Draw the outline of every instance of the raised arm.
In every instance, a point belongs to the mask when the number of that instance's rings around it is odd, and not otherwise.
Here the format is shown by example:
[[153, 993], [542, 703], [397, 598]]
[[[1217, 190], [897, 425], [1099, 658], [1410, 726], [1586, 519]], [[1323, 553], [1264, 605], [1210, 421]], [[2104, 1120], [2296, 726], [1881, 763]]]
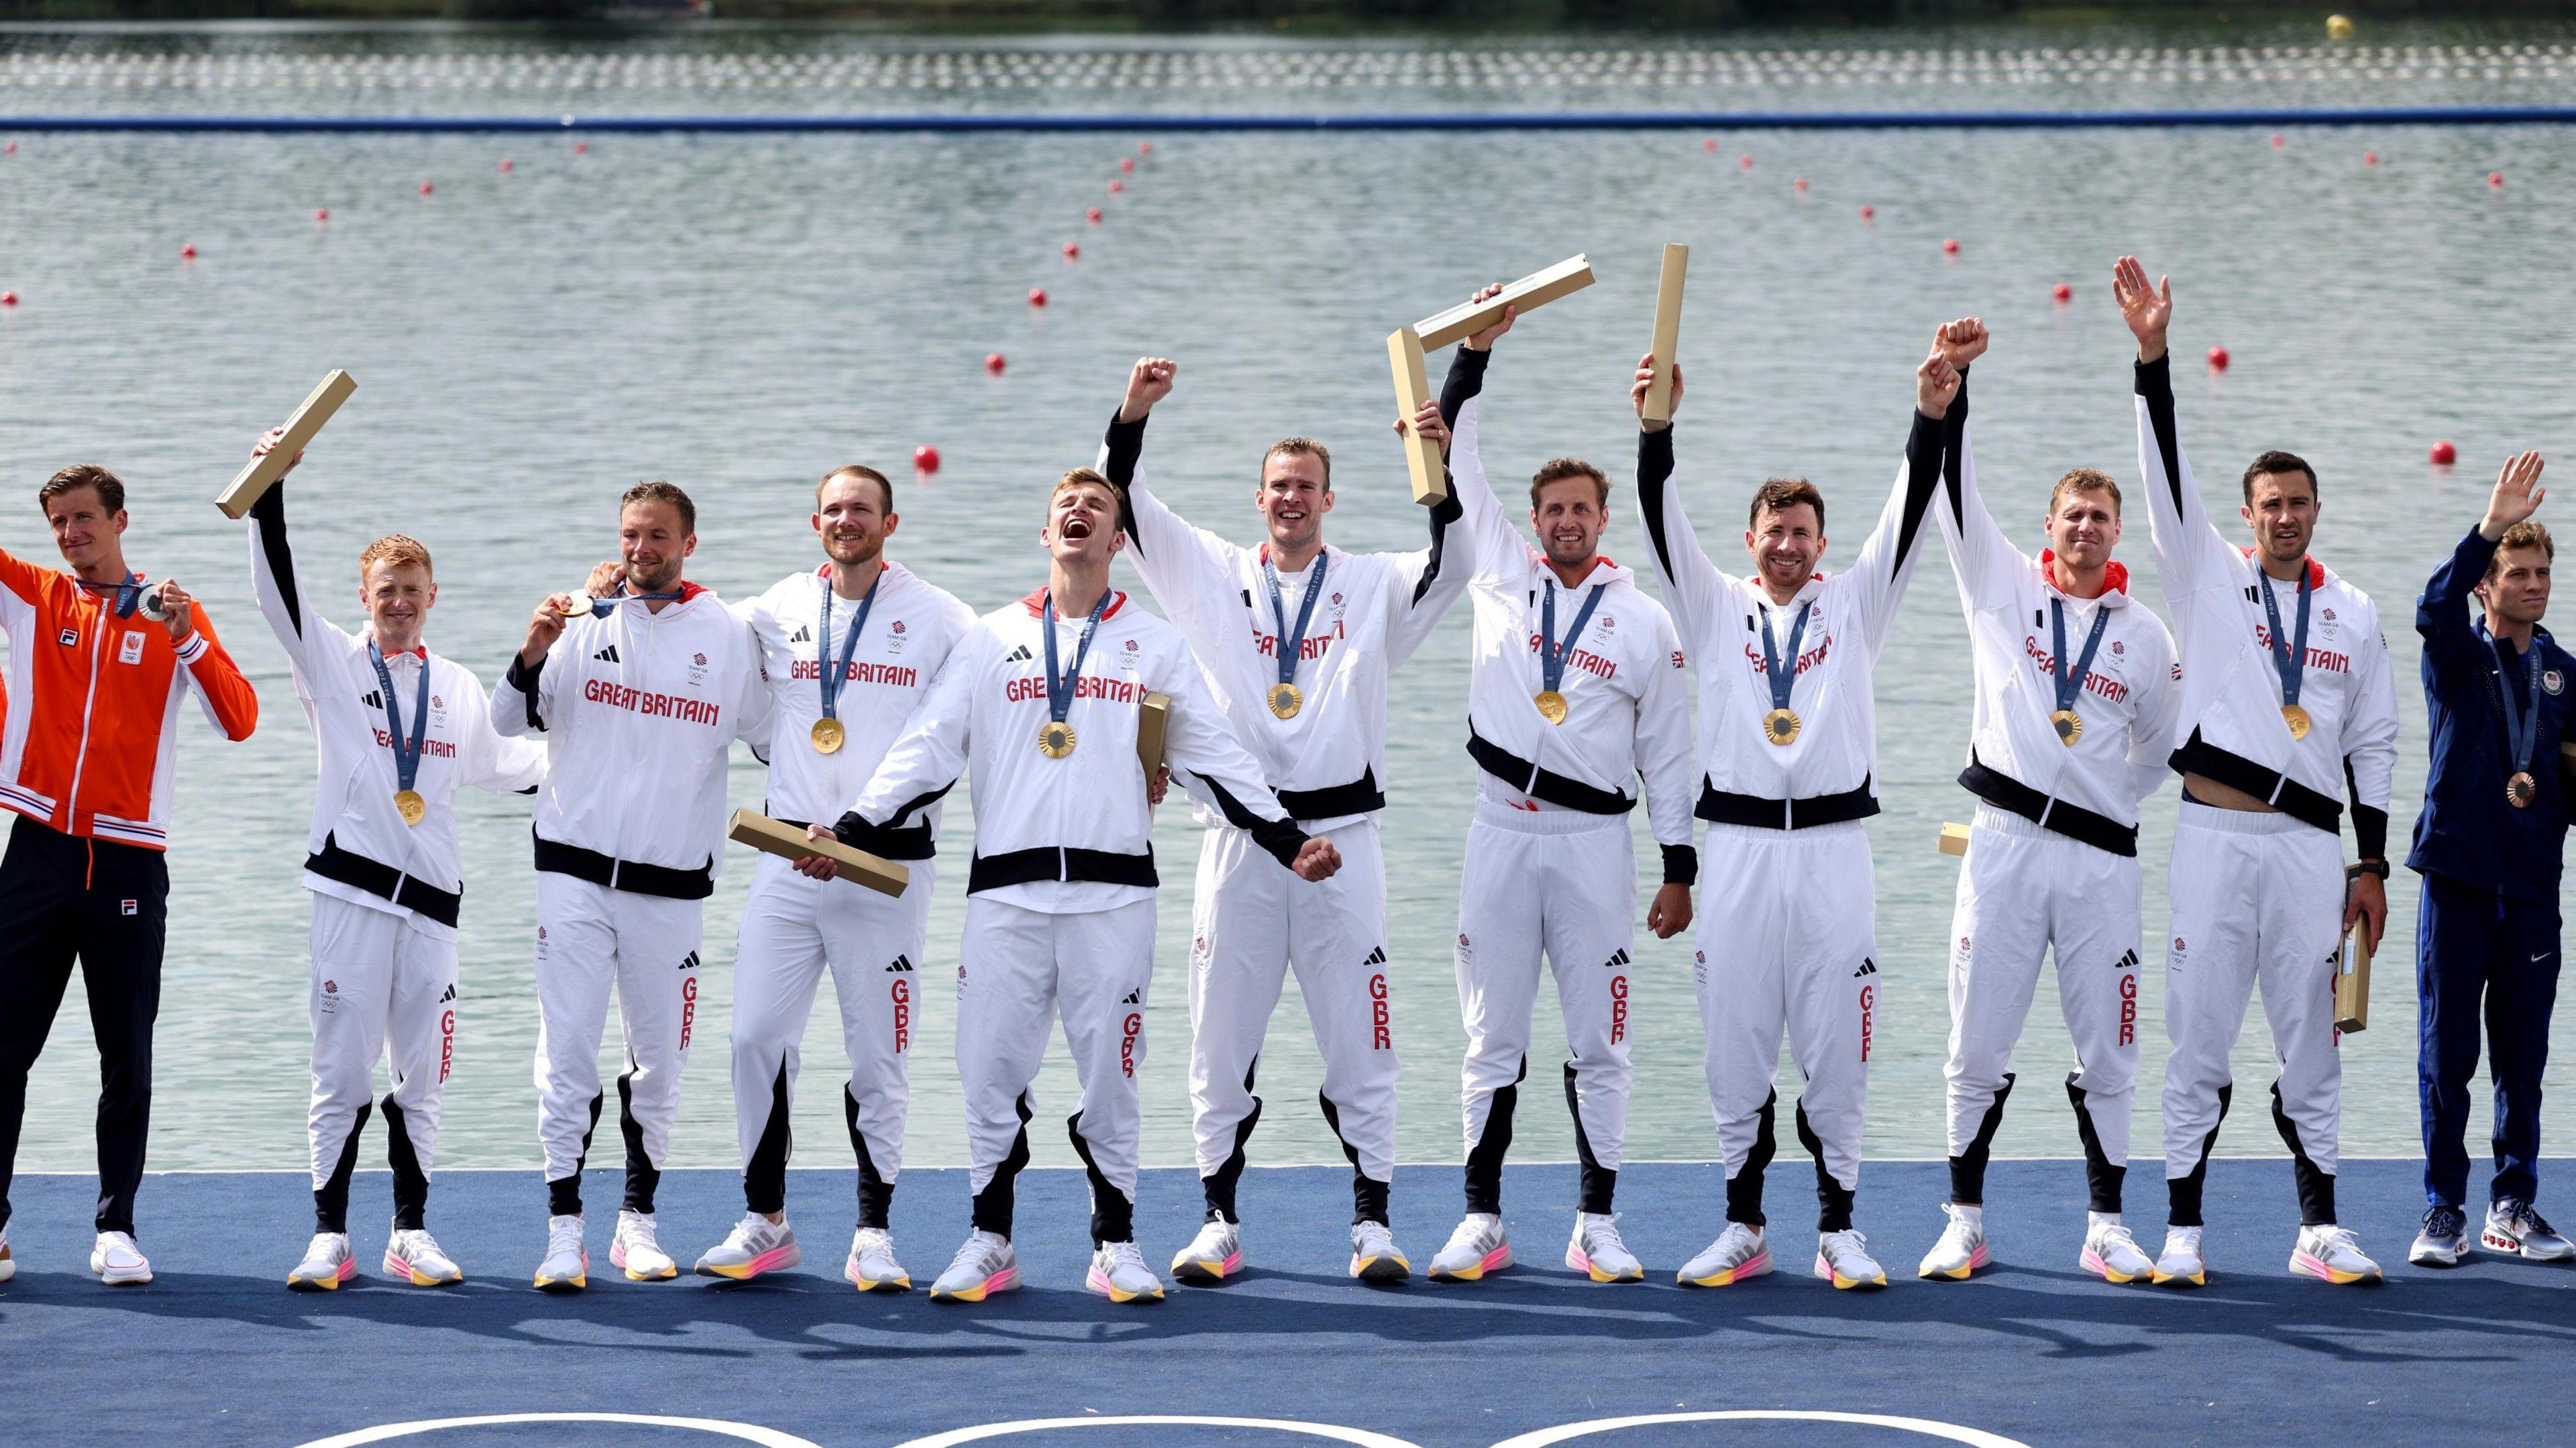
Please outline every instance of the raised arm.
[[1339, 868], [1339, 856], [1328, 841], [1308, 836], [1288, 815], [1260, 770], [1204, 689], [1196, 666], [1185, 659], [1156, 682], [1171, 703], [1165, 743], [1171, 773], [1193, 796], [1208, 803], [1280, 863], [1308, 880], [1326, 879]]
[[[1390, 664], [1400, 666], [1421, 646], [1450, 606], [1456, 602], [1482, 564], [1474, 530], [1463, 525], [1465, 511], [1454, 483], [1442, 500], [1426, 510], [1430, 538], [1426, 549], [1394, 555], [1393, 585], [1398, 595], [1390, 600], [1391, 629], [1388, 644]], [[1412, 422], [1415, 430], [1441, 444], [1445, 460], [1453, 442], [1440, 402], [1426, 405]]]
[[[1655, 373], [1652, 354], [1642, 357], [1631, 385], [1632, 403], [1640, 418], [1637, 472], [1637, 488], [1641, 520], [1664, 597], [1686, 638], [1701, 639], [1734, 581], [1705, 554], [1686, 514], [1675, 478], [1672, 422], [1649, 422], [1643, 418], [1644, 400]], [[1685, 392], [1682, 368], [1674, 364], [1669, 411], [1676, 416]]]
[[1961, 375], [1937, 349], [1916, 370], [1916, 404], [1905, 452], [1889, 499], [1845, 578], [1854, 595], [1865, 647], [1874, 657], [1889, 635], [1895, 613], [1923, 551], [1923, 525], [1942, 481], [1946, 414], [1962, 387]]
[[1243, 550], [1215, 534], [1192, 525], [1159, 501], [1147, 486], [1141, 464], [1142, 442], [1152, 406], [1170, 394], [1176, 384], [1177, 364], [1166, 358], [1146, 357], [1134, 363], [1121, 405], [1106, 428], [1097, 464], [1121, 498], [1121, 526], [1130, 539], [1129, 558], [1161, 606], [1194, 640], [1234, 591], [1234, 569]]
[[2114, 295], [2137, 342], [2135, 386], [2141, 476], [2149, 496], [2151, 526], [2160, 582], [2169, 600], [2232, 583], [2231, 548], [2206, 513], [2178, 438], [2167, 339], [2173, 304], [2169, 277], [2150, 286], [2143, 266], [2133, 257], [2123, 256], [2114, 267]]
[[2013, 607], [2018, 595], [2016, 585], [2027, 562], [1989, 513], [1977, 488], [1969, 426], [1969, 400], [1966, 388], [1969, 365], [1987, 350], [1990, 335], [1980, 319], [1967, 318], [1944, 325], [1936, 334], [1934, 349], [1955, 369], [1960, 383], [1943, 416], [1942, 489], [1935, 509], [1952, 561], [1964, 607], [1972, 613]]
[[[1458, 500], [1476, 575], [1505, 575], [1524, 563], [1530, 551], [1490, 485], [1482, 466], [1479, 448], [1480, 397], [1492, 356], [1492, 345], [1513, 323], [1517, 310], [1506, 307], [1501, 321], [1464, 339], [1454, 354], [1437, 403], [1441, 424], [1448, 429], [1447, 455], [1452, 497]], [[1470, 300], [1483, 301], [1500, 292], [1499, 284], [1478, 290]], [[1422, 424], [1398, 419], [1398, 429]]]
[[2547, 491], [2538, 484], [2545, 463], [2537, 452], [2525, 452], [2508, 460], [2500, 473], [2485, 514], [2432, 576], [2419, 600], [2416, 623], [2427, 657], [2436, 667], [2473, 663], [2482, 670], [2481, 648], [2469, 609], [2476, 587], [2485, 578], [2505, 531], [2536, 513]]
[[[303, 586], [291, 552], [285, 510], [286, 477], [301, 462], [301, 452], [246, 515], [255, 593], [264, 618], [300, 673], [307, 682], [326, 677], [331, 655], [354, 646], [354, 640], [318, 614]], [[282, 430], [272, 430], [255, 445], [252, 456], [266, 455], [282, 435]]]

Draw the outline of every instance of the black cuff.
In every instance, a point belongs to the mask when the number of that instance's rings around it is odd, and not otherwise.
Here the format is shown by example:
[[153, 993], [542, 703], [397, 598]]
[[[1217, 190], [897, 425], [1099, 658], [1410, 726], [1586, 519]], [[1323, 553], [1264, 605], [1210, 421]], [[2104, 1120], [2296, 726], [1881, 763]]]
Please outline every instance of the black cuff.
[[1257, 844], [1287, 868], [1293, 869], [1300, 852], [1311, 837], [1290, 819], [1257, 823], [1249, 832]]
[[2352, 812], [2358, 855], [2360, 859], [2385, 861], [2389, 818], [2387, 811], [2356, 803]]
[[1659, 845], [1663, 867], [1663, 883], [1667, 885], [1677, 884], [1688, 886], [1695, 883], [1698, 866], [1697, 853], [1692, 845]]
[[1480, 393], [1491, 357], [1490, 350], [1479, 351], [1461, 345], [1456, 350], [1440, 396], [1440, 409], [1444, 423], [1454, 427], [1456, 417], [1466, 402]]
[[833, 834], [843, 845], [883, 857], [891, 857], [896, 846], [888, 827], [870, 823], [853, 809], [845, 813], [832, 825]]
[[1640, 430], [1637, 457], [1637, 476], [1640, 489], [1650, 491], [1660, 489], [1674, 471], [1675, 457], [1672, 425], [1668, 423], [1662, 430]]
[[2171, 397], [2170, 367], [2172, 354], [2169, 348], [2166, 354], [2151, 362], [2138, 362], [2134, 364], [2134, 386], [2136, 395], [2150, 397]]
[[1106, 454], [1106, 476], [1122, 492], [1131, 485], [1136, 465], [1140, 457], [1144, 433], [1149, 418], [1141, 418], [1129, 423], [1114, 413], [1104, 435]]
[[519, 653], [513, 652], [504, 675], [505, 681], [522, 695], [526, 722], [530, 728], [542, 730], [546, 727], [538, 708], [538, 684], [546, 660], [542, 655], [535, 665], [527, 665]]

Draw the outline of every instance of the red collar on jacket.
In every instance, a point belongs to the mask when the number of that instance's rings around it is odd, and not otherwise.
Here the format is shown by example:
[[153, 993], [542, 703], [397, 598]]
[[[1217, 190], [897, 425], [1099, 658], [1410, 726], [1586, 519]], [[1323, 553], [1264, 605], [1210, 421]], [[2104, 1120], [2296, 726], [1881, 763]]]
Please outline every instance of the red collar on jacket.
[[[1032, 618], [1041, 616], [1048, 591], [1044, 586], [1020, 600]], [[1127, 597], [1123, 592], [1111, 590], [1109, 606], [1101, 613], [1104, 620], [1115, 616], [1125, 604]]]
[[[2124, 563], [2113, 561], [2106, 564], [2105, 581], [2106, 591], [2117, 592], [2124, 594], [2128, 593], [2129, 575]], [[2054, 587], [2054, 549], [2044, 548], [2039, 558], [2041, 569]]]

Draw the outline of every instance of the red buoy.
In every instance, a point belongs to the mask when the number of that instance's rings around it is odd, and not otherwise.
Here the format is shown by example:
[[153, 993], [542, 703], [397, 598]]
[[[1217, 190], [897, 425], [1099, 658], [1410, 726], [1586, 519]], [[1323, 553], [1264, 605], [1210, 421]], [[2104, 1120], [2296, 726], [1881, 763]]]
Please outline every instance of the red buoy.
[[2500, 172], [2490, 172], [2487, 179], [2491, 188], [2500, 188], [2505, 184]]
[[197, 250], [192, 243], [183, 243], [180, 253], [182, 260], [194, 260], [197, 256]]
[[1754, 168], [1755, 162], [1752, 156], [1747, 154], [1740, 157], [1739, 165], [1742, 170], [1750, 170]]
[[1151, 154], [1154, 150], [1154, 143], [1149, 140], [1140, 142], [1138, 149], [1143, 154]]
[[2223, 371], [2228, 368], [2230, 361], [2228, 350], [2222, 346], [2211, 346], [2206, 355], [2207, 365], [2213, 371]]
[[1112, 194], [1117, 194], [1123, 192], [1123, 183], [1118, 180], [1112, 180], [1108, 185], [1107, 189]]
[[922, 445], [915, 449], [913, 460], [916, 471], [923, 474], [935, 473], [940, 465], [940, 454], [936, 448], [928, 445]]
[[426, 196], [433, 194], [434, 188], [432, 181], [424, 180], [419, 185], [419, 194]]
[[1710, 153], [1716, 153], [1718, 146], [1716, 139], [1712, 137], [1704, 140], [1703, 145], [1704, 151]]
[[1078, 244], [1071, 242], [1065, 242], [1062, 248], [1063, 255], [1068, 260], [1078, 259], [1080, 252]]
[[577, 141], [574, 150], [576, 154], [586, 154], [588, 149], [587, 141]]
[[1028, 304], [1033, 307], [1043, 307], [1047, 305], [1048, 299], [1046, 291], [1042, 288], [1032, 287], [1028, 293], [1027, 298]]
[[1124, 173], [1132, 173], [1135, 168], [1135, 160], [1131, 157], [1120, 159], [1120, 170]]
[[1796, 178], [1793, 183], [1794, 190], [1800, 193], [1804, 193], [1808, 188], [1808, 184], [1805, 178]]
[[1100, 208], [1095, 206], [1087, 209], [1086, 214], [1086, 220], [1091, 224], [1097, 225], [1101, 222], [1103, 214]]
[[13, 291], [0, 292], [0, 307], [15, 307], [18, 303], [18, 295]]
[[314, 219], [319, 223], [327, 223], [330, 214], [327, 207], [317, 208], [314, 214]]
[[1002, 353], [988, 353], [984, 359], [984, 368], [990, 374], [1000, 376], [1005, 370], [1008, 362]]
[[1859, 213], [1862, 220], [1867, 221], [1873, 220], [1875, 215], [1875, 205], [1865, 204], [1860, 207]]
[[2366, 151], [2363, 159], [2366, 166], [2374, 166], [2378, 164], [2379, 159], [2376, 151]]
[[1959, 243], [1954, 239], [1945, 239], [1942, 244], [1942, 249], [1946, 255], [1956, 255], [1959, 251]]
[[2053, 296], [2055, 301], [2061, 304], [2069, 302], [2072, 296], [2072, 289], [2070, 285], [2062, 282], [2055, 285], [2053, 289]]
[[2433, 465], [2445, 467], [2453, 465], [2457, 459], [2457, 451], [2453, 443], [2447, 440], [2437, 440], [2431, 446], [2428, 453], [2429, 460]]
[[499, 164], [499, 170], [506, 175], [514, 170], [514, 162], [508, 158], [503, 158]]
[[16, 142], [13, 140], [5, 143], [5, 148], [0, 148], [0, 153], [4, 153], [10, 155], [14, 155], [17, 151], [18, 147]]
[[2272, 148], [2278, 149], [2283, 147], [2284, 143], [2284, 138], [2280, 135], [2276, 133], [2270, 136], [2270, 144]]

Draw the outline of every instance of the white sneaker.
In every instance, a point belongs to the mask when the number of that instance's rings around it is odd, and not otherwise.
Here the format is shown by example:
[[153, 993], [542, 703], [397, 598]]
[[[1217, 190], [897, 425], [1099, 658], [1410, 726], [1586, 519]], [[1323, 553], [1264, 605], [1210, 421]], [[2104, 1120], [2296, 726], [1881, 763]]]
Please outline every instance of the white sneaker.
[[2410, 1248], [2409, 1260], [2413, 1265], [2448, 1268], [2458, 1264], [2466, 1249], [2466, 1217], [2458, 1207], [2438, 1205], [2428, 1209], [2424, 1216], [2422, 1228]]
[[1836, 1289], [1878, 1289], [1887, 1286], [1883, 1268], [1866, 1252], [1866, 1237], [1856, 1230], [1846, 1230], [1820, 1234], [1813, 1272], [1817, 1278], [1830, 1281]]
[[1729, 1286], [1774, 1270], [1764, 1228], [1730, 1221], [1719, 1238], [1679, 1269], [1676, 1280], [1680, 1285], [1711, 1288]]
[[1094, 1252], [1085, 1283], [1091, 1291], [1107, 1297], [1114, 1303], [1163, 1300], [1164, 1286], [1146, 1265], [1135, 1242], [1129, 1241], [1102, 1243]]
[[[791, 1227], [783, 1218], [774, 1224], [761, 1214], [748, 1212], [724, 1240], [700, 1256], [693, 1269], [697, 1275], [744, 1281], [767, 1272], [798, 1266], [802, 1258]], [[621, 1242], [625, 1238], [621, 1221]], [[630, 1276], [639, 1275], [630, 1267]]]
[[358, 1273], [347, 1233], [318, 1232], [311, 1240], [301, 1261], [288, 1273], [287, 1284], [290, 1289], [300, 1291], [333, 1291]]
[[446, 1255], [426, 1229], [394, 1229], [389, 1238], [381, 1268], [390, 1277], [422, 1288], [456, 1284], [465, 1280], [461, 1268]]
[[1353, 1224], [1351, 1231], [1352, 1255], [1348, 1265], [1348, 1275], [1361, 1280], [1380, 1283], [1408, 1280], [1410, 1272], [1409, 1260], [1396, 1245], [1387, 1224], [1366, 1221]]
[[2576, 1246], [2555, 1232], [2526, 1199], [2506, 1198], [2491, 1203], [2480, 1238], [2480, 1246], [2487, 1250], [2537, 1261], [2562, 1261], [2576, 1256]]
[[845, 1279], [861, 1292], [908, 1292], [912, 1285], [908, 1274], [896, 1257], [890, 1231], [882, 1228], [861, 1227], [856, 1230], [844, 1270]]
[[557, 1293], [566, 1293], [585, 1289], [588, 1262], [584, 1217], [577, 1215], [552, 1215], [548, 1221], [548, 1241], [545, 1255], [534, 1276], [534, 1286], [540, 1290]]
[[0, 1283], [13, 1279], [17, 1269], [17, 1264], [12, 1254], [7, 1238], [5, 1227], [0, 1227]]
[[1015, 1253], [1009, 1238], [980, 1230], [973, 1230], [948, 1267], [935, 1281], [929, 1294], [932, 1302], [982, 1302], [993, 1292], [1013, 1289], [1020, 1285]]
[[141, 1285], [153, 1281], [152, 1269], [131, 1235], [123, 1232], [102, 1232], [97, 1235], [89, 1267], [106, 1285]]
[[1510, 1266], [1513, 1258], [1502, 1222], [1498, 1214], [1470, 1213], [1464, 1217], [1442, 1250], [1431, 1261], [1428, 1276], [1435, 1281], [1476, 1281], [1491, 1272]]
[[1578, 1212], [1565, 1258], [1568, 1269], [1586, 1273], [1594, 1281], [1603, 1283], [1641, 1281], [1644, 1274], [1642, 1264], [1625, 1246], [1616, 1225], [1617, 1214], [1594, 1214]]
[[1242, 1265], [1239, 1224], [1214, 1219], [1204, 1223], [1193, 1240], [1172, 1259], [1170, 1270], [1177, 1280], [1202, 1284], [1215, 1284], [1234, 1274]]
[[652, 1214], [621, 1210], [611, 1248], [611, 1264], [622, 1269], [631, 1281], [669, 1280], [677, 1276], [677, 1263], [658, 1246], [656, 1217]]
[[2078, 1261], [2081, 1268], [2113, 1284], [2125, 1284], [2152, 1279], [2156, 1264], [2146, 1256], [2117, 1214], [2088, 1213], [2087, 1235]]
[[1948, 1220], [1942, 1234], [1919, 1264], [1918, 1276], [1928, 1279], [1966, 1280], [1979, 1268], [1990, 1265], [1991, 1255], [1982, 1222], [1982, 1206], [1950, 1203], [1943, 1206]]
[[2382, 1275], [2378, 1265], [2361, 1252], [2352, 1233], [2333, 1225], [2302, 1226], [2289, 1262], [2289, 1271], [2339, 1285], [2379, 1281]]
[[2183, 1288], [2196, 1288], [2206, 1284], [2206, 1267], [2203, 1252], [2203, 1227], [2169, 1226], [2163, 1249], [2153, 1266], [2152, 1281], [2155, 1285]]

